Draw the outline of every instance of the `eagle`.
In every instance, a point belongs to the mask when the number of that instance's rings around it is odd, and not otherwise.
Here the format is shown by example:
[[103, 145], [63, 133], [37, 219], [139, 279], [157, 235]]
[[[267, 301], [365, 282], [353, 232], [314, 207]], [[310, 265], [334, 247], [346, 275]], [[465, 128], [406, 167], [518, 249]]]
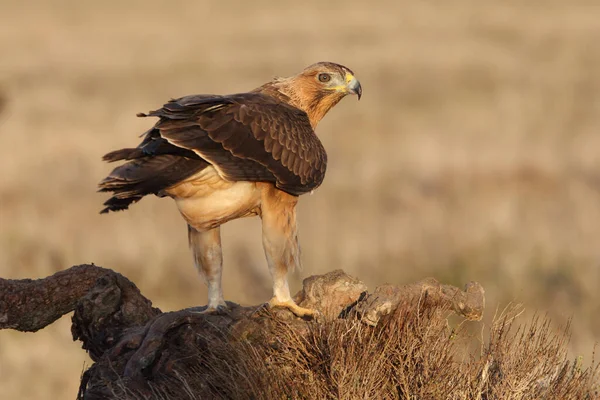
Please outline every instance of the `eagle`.
[[287, 279], [287, 271], [300, 266], [300, 253], [297, 231], [296, 207], [300, 195], [312, 192], [324, 181], [328, 155], [314, 130], [328, 111], [347, 95], [354, 94], [360, 99], [362, 92], [360, 83], [349, 68], [332, 62], [319, 62], [290, 77], [276, 78], [249, 92], [229, 95], [197, 94], [170, 100], [158, 110], [138, 114], [139, 117], [158, 117], [156, 124], [142, 135], [143, 139], [137, 147], [120, 149], [106, 154], [102, 159], [108, 162], [125, 161], [99, 183], [99, 191], [112, 193], [101, 213], [124, 210], [147, 195], [172, 198], [187, 224], [189, 243], [195, 264], [208, 286], [208, 303], [203, 313], [225, 312], [227, 308], [223, 295], [221, 283], [223, 258], [221, 246], [220, 225], [238, 218], [258, 216], [262, 219], [262, 242], [273, 284], [273, 298], [266, 304], [271, 307], [285, 307], [299, 317], [314, 317], [318, 312], [296, 305], [291, 296]]

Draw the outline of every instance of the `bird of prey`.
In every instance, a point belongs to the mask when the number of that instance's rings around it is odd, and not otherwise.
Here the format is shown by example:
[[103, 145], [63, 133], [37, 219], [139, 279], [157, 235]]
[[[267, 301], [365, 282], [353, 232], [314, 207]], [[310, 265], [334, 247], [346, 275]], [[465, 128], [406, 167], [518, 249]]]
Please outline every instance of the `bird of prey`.
[[208, 304], [205, 312], [221, 312], [226, 310], [221, 284], [222, 266], [220, 225], [234, 219], [259, 215], [262, 220], [262, 241], [268, 265], [273, 281], [273, 297], [267, 304], [272, 307], [286, 307], [298, 316], [314, 316], [316, 311], [298, 306], [291, 297], [287, 280], [287, 272], [300, 264], [296, 220], [296, 206], [300, 195], [311, 192], [321, 184], [325, 175], [327, 159], [326, 152], [314, 130], [326, 113], [348, 94], [362, 95], [361, 85], [349, 68], [332, 62], [319, 62], [308, 67], [298, 74], [285, 78], [277, 78], [247, 93], [224, 95], [193, 95], [171, 100], [158, 110], [137, 116], [144, 117], [158, 117], [158, 122], [143, 135], [143, 140], [137, 147], [117, 150], [106, 154], [103, 159], [109, 162], [125, 160], [124, 164], [117, 167], [99, 185], [100, 191], [114, 193], [101, 212], [124, 210], [148, 194], [173, 198], [188, 227], [189, 242], [196, 265], [208, 287]]

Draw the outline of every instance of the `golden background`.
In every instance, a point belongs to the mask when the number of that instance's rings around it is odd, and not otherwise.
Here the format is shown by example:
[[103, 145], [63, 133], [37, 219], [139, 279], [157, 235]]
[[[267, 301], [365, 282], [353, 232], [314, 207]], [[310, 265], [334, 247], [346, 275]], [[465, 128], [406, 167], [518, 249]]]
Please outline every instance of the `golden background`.
[[[248, 91], [277, 75], [288, 76], [317, 61], [334, 61], [352, 68], [365, 89], [361, 101], [348, 97], [326, 116], [317, 131], [330, 155], [325, 185], [300, 201], [300, 234], [304, 268], [291, 279], [294, 292], [303, 277], [341, 268], [365, 281], [371, 289], [382, 283], [406, 283], [430, 276], [457, 286], [476, 279], [487, 289], [487, 320], [510, 301], [522, 301], [531, 312], [549, 313], [557, 327], [574, 317], [571, 351], [588, 359], [600, 331], [600, 105], [600, 3], [591, 0], [321, 1], [278, 2], [274, 1], [35, 1], [1, 0], [0, 5], [0, 228], [0, 276], [7, 278], [41, 278], [75, 264], [92, 262], [124, 273], [163, 311], [206, 303], [206, 291], [191, 262], [184, 223], [170, 199], [147, 198], [125, 213], [98, 215], [106, 196], [96, 193], [96, 184], [112, 169], [99, 158], [114, 148], [135, 146], [152, 121], [136, 118], [135, 113], [157, 108], [170, 98], [197, 93], [228, 93]], [[84, 363], [91, 363], [78, 344], [71, 341], [69, 316], [35, 335], [0, 330], [0, 399], [74, 398]], [[254, 305], [269, 298], [271, 284], [261, 246], [259, 219], [229, 222], [223, 229], [225, 297], [229, 300]]]

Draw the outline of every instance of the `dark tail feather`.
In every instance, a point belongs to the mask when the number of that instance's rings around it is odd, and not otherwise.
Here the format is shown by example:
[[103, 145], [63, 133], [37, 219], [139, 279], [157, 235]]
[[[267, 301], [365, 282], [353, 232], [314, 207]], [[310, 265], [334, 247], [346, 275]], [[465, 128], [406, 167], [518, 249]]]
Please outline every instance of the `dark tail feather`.
[[99, 212], [102, 214], [107, 213], [110, 211], [117, 211], [126, 210], [132, 204], [140, 200], [144, 196], [133, 196], [124, 199], [120, 199], [113, 196], [102, 205], [107, 206]]
[[109, 162], [113, 162], [121, 160], [128, 160], [138, 158], [143, 155], [142, 150], [138, 148], [126, 148], [110, 152], [103, 156], [102, 160]]
[[[109, 176], [99, 183], [99, 192], [112, 192], [113, 196], [104, 203], [105, 208], [100, 213], [106, 213], [110, 211], [126, 210], [132, 204], [138, 201], [143, 197], [150, 194], [156, 194], [178, 183], [203, 169], [210, 164], [200, 159], [189, 159], [184, 157], [171, 155], [160, 155], [160, 156], [141, 158], [130, 161], [114, 169]], [[107, 154], [118, 153], [117, 157], [127, 154], [127, 151], [137, 149], [125, 149]]]

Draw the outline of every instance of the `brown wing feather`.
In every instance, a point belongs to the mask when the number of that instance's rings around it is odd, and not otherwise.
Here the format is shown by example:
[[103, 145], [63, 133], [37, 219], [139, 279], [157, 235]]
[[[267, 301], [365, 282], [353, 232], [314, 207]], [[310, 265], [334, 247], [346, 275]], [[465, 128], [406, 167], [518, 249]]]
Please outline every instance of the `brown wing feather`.
[[300, 195], [318, 187], [323, 180], [326, 167], [326, 152], [313, 131], [307, 116], [304, 112], [269, 96], [255, 92], [231, 96], [197, 95], [170, 101], [160, 109], [140, 116], [155, 116], [161, 118], [154, 127], [146, 132], [143, 140], [138, 147], [116, 150], [104, 156], [104, 161], [130, 160], [124, 164], [114, 169], [108, 177], [99, 184], [100, 191], [113, 193], [102, 212], [122, 210], [149, 194], [161, 194], [163, 190], [187, 178], [211, 163], [225, 179], [236, 181], [258, 181], [273, 182], [279, 189], [294, 195]]
[[158, 110], [151, 112], [148, 116], [157, 116], [161, 118], [155, 127], [163, 138], [173, 145], [184, 149], [191, 150], [210, 163], [228, 180], [267, 181], [273, 182], [280, 189], [295, 195], [306, 193], [316, 188], [322, 183], [326, 168], [326, 153], [321, 143], [313, 131], [308, 118], [304, 112], [269, 96], [257, 93], [247, 93], [230, 96], [190, 96], [171, 101]]

